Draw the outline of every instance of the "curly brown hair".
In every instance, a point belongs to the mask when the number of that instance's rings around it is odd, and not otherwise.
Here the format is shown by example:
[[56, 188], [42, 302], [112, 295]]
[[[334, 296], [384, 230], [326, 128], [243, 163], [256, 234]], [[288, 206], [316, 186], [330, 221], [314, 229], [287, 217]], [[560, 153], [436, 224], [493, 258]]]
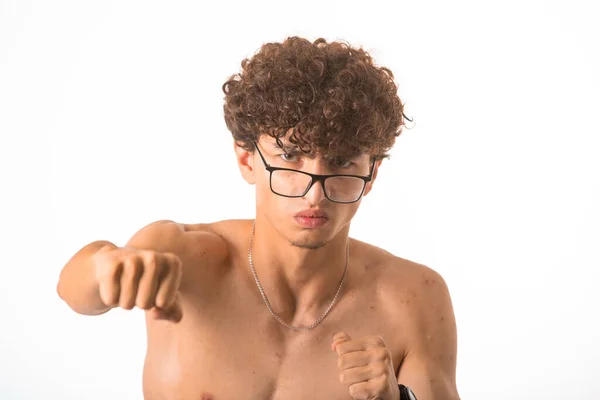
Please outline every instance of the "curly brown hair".
[[349, 159], [366, 152], [374, 159], [384, 159], [404, 127], [404, 107], [397, 93], [398, 89], [391, 70], [376, 66], [371, 56], [361, 48], [354, 48], [344, 42], [328, 42], [321, 37], [312, 43], [305, 39], [291, 36], [281, 43], [266, 43], [249, 59], [244, 59], [241, 64], [242, 71], [231, 76], [223, 85], [222, 89], [225, 94], [224, 113], [226, 124], [234, 139], [240, 146], [249, 151], [254, 150], [253, 143], [262, 134], [271, 135], [282, 147], [281, 137], [287, 135], [289, 142], [299, 147], [301, 151], [312, 154], [317, 153], [330, 157]]

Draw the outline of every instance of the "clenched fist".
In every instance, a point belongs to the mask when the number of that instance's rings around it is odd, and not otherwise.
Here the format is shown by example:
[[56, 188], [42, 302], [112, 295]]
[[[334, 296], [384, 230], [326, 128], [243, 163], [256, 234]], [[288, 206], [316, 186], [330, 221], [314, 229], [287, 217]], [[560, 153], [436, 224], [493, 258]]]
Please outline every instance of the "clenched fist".
[[155, 319], [164, 319], [179, 323], [182, 317], [182, 313], [178, 298], [178, 291], [181, 279], [182, 269], [182, 263], [178, 256], [171, 253], [162, 253], [149, 250], [142, 250], [131, 248], [118, 248], [106, 250], [100, 250], [93, 257], [94, 273], [98, 284], [100, 297], [106, 306], [123, 308], [129, 310], [136, 306], [144, 310], [152, 310]]
[[350, 395], [357, 400], [396, 400], [400, 398], [399, 390], [390, 352], [382, 338], [378, 336], [367, 336], [354, 341], [346, 332], [338, 332], [333, 338], [331, 349], [337, 352], [340, 372], [340, 380], [349, 390]]

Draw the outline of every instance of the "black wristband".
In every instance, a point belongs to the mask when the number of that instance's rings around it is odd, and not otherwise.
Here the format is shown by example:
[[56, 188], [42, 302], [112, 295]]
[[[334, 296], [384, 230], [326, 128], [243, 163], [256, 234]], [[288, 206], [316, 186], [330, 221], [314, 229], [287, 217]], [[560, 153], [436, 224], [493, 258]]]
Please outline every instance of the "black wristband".
[[410, 388], [402, 384], [398, 384], [398, 385], [400, 392], [400, 400], [417, 400], [416, 397]]

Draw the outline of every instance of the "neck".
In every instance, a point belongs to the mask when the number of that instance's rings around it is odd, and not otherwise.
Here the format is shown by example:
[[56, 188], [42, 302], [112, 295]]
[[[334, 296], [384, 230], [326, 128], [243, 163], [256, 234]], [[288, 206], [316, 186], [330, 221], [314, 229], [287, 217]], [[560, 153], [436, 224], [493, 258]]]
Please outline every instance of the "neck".
[[344, 227], [332, 240], [317, 248], [311, 248], [285, 238], [265, 219], [257, 218], [255, 228], [251, 253], [255, 271], [267, 297], [275, 312], [285, 321], [291, 324], [308, 325], [321, 315], [331, 303], [338, 290], [347, 262], [347, 251], [349, 226]]

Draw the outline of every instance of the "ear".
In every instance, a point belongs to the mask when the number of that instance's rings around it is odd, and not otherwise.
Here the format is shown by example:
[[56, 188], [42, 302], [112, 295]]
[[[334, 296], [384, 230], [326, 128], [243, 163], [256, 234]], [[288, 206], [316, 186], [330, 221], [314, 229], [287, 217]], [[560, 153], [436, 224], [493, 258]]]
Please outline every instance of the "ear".
[[256, 180], [255, 176], [254, 163], [254, 152], [246, 150], [242, 147], [234, 140], [234, 150], [236, 154], [237, 163], [243, 178], [247, 183], [251, 184], [255, 184]]
[[371, 181], [368, 182], [365, 188], [365, 190], [363, 196], [365, 196], [370, 192], [375, 181], [378, 173], [378, 170], [383, 160], [379, 160], [375, 162]]

